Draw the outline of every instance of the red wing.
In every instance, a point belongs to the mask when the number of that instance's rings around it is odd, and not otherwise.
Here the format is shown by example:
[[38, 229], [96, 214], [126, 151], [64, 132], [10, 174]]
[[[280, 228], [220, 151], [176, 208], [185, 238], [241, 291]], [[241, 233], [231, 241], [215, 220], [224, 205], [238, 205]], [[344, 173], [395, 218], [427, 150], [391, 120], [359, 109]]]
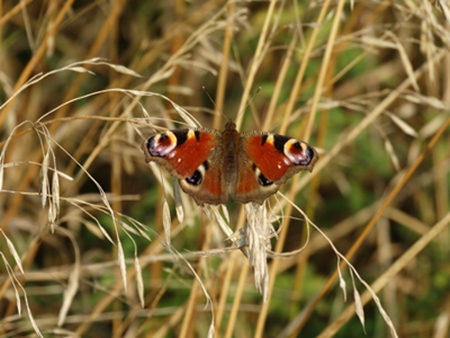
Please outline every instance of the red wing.
[[244, 203], [254, 202], [262, 204], [266, 198], [275, 193], [280, 186], [276, 184], [272, 184], [265, 186], [260, 184], [258, 170], [254, 166], [251, 159], [243, 151], [239, 157], [239, 168], [236, 183], [234, 188], [231, 192], [231, 196], [233, 201], [246, 204]]
[[[198, 181], [198, 184], [193, 184], [193, 181], [188, 178], [186, 179], [180, 180], [180, 184], [183, 190], [191, 196], [192, 196], [198, 205], [209, 204], [215, 205], [222, 204], [226, 204], [227, 200], [228, 194], [223, 177], [222, 166], [218, 165], [214, 165], [215, 159], [211, 159], [199, 166], [197, 173], [202, 178]], [[214, 153], [212, 157], [217, 157], [218, 153]]]
[[194, 173], [199, 167], [203, 163], [210, 157], [219, 141], [218, 135], [211, 132], [184, 129], [182, 130], [176, 130], [154, 135], [144, 142], [142, 146], [147, 162], [154, 161], [159, 163], [175, 177], [181, 179], [188, 177]]
[[280, 184], [284, 182], [300, 170], [307, 170], [311, 171], [318, 158], [317, 152], [309, 145], [301, 141], [281, 135], [273, 134], [252, 134], [250, 135], [245, 135], [242, 140], [244, 150], [246, 154], [267, 180]]
[[[152, 136], [142, 146], [147, 162], [154, 161], [159, 163], [169, 171], [174, 177], [178, 178], [184, 191], [192, 196], [198, 204], [221, 204], [226, 203], [229, 192], [233, 200], [242, 203], [254, 202], [263, 203], [266, 198], [276, 192], [281, 184], [300, 170], [307, 170], [311, 171], [318, 158], [317, 152], [307, 144], [298, 140], [279, 135], [259, 133], [246, 133], [241, 136], [237, 134], [234, 124], [230, 124], [221, 135], [215, 130], [193, 130], [187, 129], [170, 131]], [[226, 144], [220, 143], [223, 137]]]
[[217, 165], [217, 161], [222, 157], [219, 150], [220, 134], [212, 130], [195, 130], [185, 129], [183, 130], [176, 130], [154, 135], [147, 140], [142, 146], [147, 162], [154, 161], [159, 163], [175, 177], [180, 180], [180, 185], [184, 191], [194, 198], [197, 204], [201, 205], [206, 204], [221, 204], [226, 203], [227, 195], [225, 184], [223, 179], [222, 166]]

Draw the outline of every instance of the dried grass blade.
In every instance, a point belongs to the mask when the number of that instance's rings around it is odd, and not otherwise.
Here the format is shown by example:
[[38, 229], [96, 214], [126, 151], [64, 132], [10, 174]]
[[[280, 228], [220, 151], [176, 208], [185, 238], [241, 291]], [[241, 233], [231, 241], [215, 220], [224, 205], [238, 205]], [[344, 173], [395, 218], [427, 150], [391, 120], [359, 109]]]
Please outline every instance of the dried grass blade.
[[28, 300], [25, 289], [20, 285], [24, 294], [24, 298], [25, 304], [28, 314], [29, 319], [34, 330], [36, 334], [40, 337], [44, 338], [37, 325], [37, 324], [34, 319], [33, 315], [29, 306]]
[[212, 205], [209, 209], [205, 209], [213, 213], [219, 225], [222, 230], [227, 236], [229, 239], [233, 235], [233, 231], [229, 226], [227, 222], [219, 212], [216, 207], [212, 207]]
[[117, 242], [118, 252], [118, 258], [121, 275], [124, 287], [125, 293], [127, 290], [127, 280], [126, 276], [127, 276], [126, 266], [125, 257], [122, 245], [120, 240], [119, 237]]
[[69, 310], [71, 306], [79, 287], [80, 270], [80, 266], [79, 261], [74, 264], [74, 269], [70, 272], [68, 280], [68, 284], [64, 292], [63, 298], [63, 302], [58, 316], [58, 325], [59, 327], [63, 326]]
[[437, 8], [438, 8], [444, 13], [445, 19], [448, 21], [446, 22], [450, 22], [450, 10], [448, 6], [448, 0], [437, 0], [436, 4], [435, 2]]
[[353, 287], [353, 291], [355, 306], [355, 311], [361, 323], [364, 330], [365, 332], [365, 323], [364, 310], [360, 295], [355, 284], [354, 278], [353, 275], [351, 268], [350, 271], [352, 279]]
[[415, 91], [420, 92], [420, 88], [417, 82], [416, 77], [414, 73], [414, 70], [410, 61], [408, 55], [403, 46], [399, 40], [397, 36], [390, 31], [386, 31], [386, 34], [394, 40], [396, 47], [396, 48], [399, 52], [401, 61], [410, 81], [412, 86], [413, 87]]
[[[2, 154], [0, 156], [0, 191], [1, 191], [3, 186], [4, 170], [4, 154], [2, 151]], [[2, 150], [4, 151], [6, 148], [6, 147]]]
[[449, 117], [449, 114], [443, 115], [445, 114], [439, 114], [434, 118], [423, 126], [420, 130], [419, 133], [420, 137], [425, 139], [430, 137], [432, 136], [439, 130]]
[[22, 314], [22, 307], [20, 295], [16, 286], [16, 283], [19, 283], [16, 278], [14, 274], [14, 270], [12, 269], [3, 253], [0, 250], [0, 255], [2, 258], [6, 268], [9, 277], [11, 282], [11, 284], [13, 287], [16, 300], [17, 308], [18, 315], [21, 316]]
[[[28, 121], [24, 121], [12, 129], [8, 137], [4, 143], [2, 151], [0, 154], [0, 191], [2, 190], [3, 186], [4, 173], [5, 159], [5, 154], [10, 142], [12, 139], [14, 135], [16, 130], [26, 124], [31, 123]], [[6, 102], [1, 106], [0, 107], [0, 112], [2, 108], [6, 103]]]
[[146, 307], [145, 306], [144, 291], [144, 285], [141, 266], [140, 264], [139, 259], [135, 251], [134, 263], [136, 274], [136, 280], [138, 295], [139, 300], [142, 308]]
[[397, 45], [396, 44], [389, 41], [383, 40], [385, 39], [376, 38], [369, 36], [365, 36], [361, 37], [361, 42], [371, 47], [386, 48], [393, 49], [397, 49]]
[[164, 200], [163, 207], [163, 226], [165, 238], [165, 240], [168, 246], [170, 246], [171, 240], [171, 221], [170, 210], [168, 204], [166, 200]]
[[181, 194], [180, 184], [179, 186], [178, 179], [174, 181], [173, 189], [174, 195], [175, 207], [177, 218], [180, 224], [182, 224], [184, 220], [184, 212]]
[[340, 259], [338, 256], [337, 263], [337, 267], [339, 283], [339, 287], [340, 287], [343, 293], [344, 301], [348, 300], [347, 299], [347, 295], [346, 284], [345, 280], [342, 275], [342, 272], [340, 268]]
[[421, 105], [425, 104], [439, 110], [448, 111], [450, 108], [450, 106], [446, 103], [444, 101], [440, 100], [435, 97], [430, 97], [422, 95], [418, 93], [410, 93], [406, 95], [405, 94], [405, 98], [409, 100], [410, 102], [415, 103]]
[[41, 201], [42, 207], [45, 207], [47, 199], [48, 187], [49, 186], [48, 175], [49, 161], [50, 149], [48, 149], [43, 159], [40, 175], [41, 175]]
[[58, 325], [59, 327], [63, 326], [69, 310], [71, 306], [79, 288], [80, 270], [80, 250], [75, 239], [70, 231], [60, 228], [58, 232], [61, 232], [68, 237], [71, 242], [74, 249], [75, 255], [75, 261], [73, 270], [69, 274], [68, 283], [64, 292], [63, 297], [63, 303], [59, 312], [58, 319]]
[[94, 75], [96, 74], [92, 71], [80, 66], [75, 66], [73, 67], [69, 67], [66, 69], [80, 73], [89, 73], [90, 75]]
[[223, 214], [225, 218], [227, 223], [230, 223], [230, 218], [229, 214], [228, 209], [225, 205], [221, 205], [221, 209]]
[[89, 231], [97, 237], [101, 239], [105, 238], [105, 232], [106, 232], [103, 228], [103, 232], [102, 229], [98, 227], [98, 225], [93, 222], [87, 220], [83, 220], [83, 223]]
[[270, 290], [269, 287], [269, 272], [267, 262], [267, 251], [270, 250], [270, 240], [269, 242], [271, 228], [267, 221], [266, 207], [249, 203], [244, 206], [245, 208], [247, 223], [244, 229], [246, 238], [248, 242], [249, 260], [254, 269], [254, 279], [255, 287], [262, 293], [264, 302], [267, 302]]
[[25, 288], [21, 285], [17, 279], [14, 274], [14, 272], [10, 265], [8, 263], [2, 252], [0, 250], [0, 255], [1, 255], [5, 263], [5, 265], [8, 271], [8, 274], [11, 280], [11, 284], [12, 284], [15, 291], [16, 301], [17, 306], [18, 310], [18, 313], [21, 314], [21, 299], [17, 288], [15, 287], [17, 286], [22, 290], [23, 296], [29, 319], [33, 328], [35, 332], [38, 336], [43, 338], [43, 336], [40, 331], [34, 319], [33, 315], [29, 306], [27, 295]]
[[136, 72], [122, 65], [109, 63], [107, 62], [101, 62], [100, 64], [106, 65], [110, 67], [116, 71], [120, 73], [136, 77], [141, 78], [142, 78], [142, 76]]
[[55, 206], [55, 211], [58, 217], [60, 210], [60, 192], [59, 175], [55, 172], [53, 173], [52, 184], [52, 194], [53, 202]]
[[394, 151], [392, 144], [389, 140], [390, 139], [385, 139], [384, 145], [387, 152], [394, 166], [396, 171], [399, 172], [401, 169], [399, 160]]
[[0, 229], [1, 234], [2, 233], [6, 240], [8, 248], [16, 263], [18, 267], [22, 274], [24, 274], [24, 271], [22, 266], [20, 257], [15, 248], [13, 243], [11, 242], [2, 229]]
[[395, 115], [391, 113], [387, 112], [385, 112], [385, 115], [389, 116], [396, 125], [404, 132], [408, 135], [412, 136], [413, 137], [417, 137], [418, 135], [418, 133], [408, 124], [406, 122]]

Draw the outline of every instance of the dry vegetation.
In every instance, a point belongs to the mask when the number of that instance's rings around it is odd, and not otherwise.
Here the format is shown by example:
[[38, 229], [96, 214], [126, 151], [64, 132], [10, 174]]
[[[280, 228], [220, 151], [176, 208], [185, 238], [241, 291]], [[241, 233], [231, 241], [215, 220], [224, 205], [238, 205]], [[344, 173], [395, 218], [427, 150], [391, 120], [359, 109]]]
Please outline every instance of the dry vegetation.
[[[450, 330], [450, 205], [449, 201], [450, 137], [450, 10], [445, 1], [259, 1], [255, 2], [193, 1], [50, 1], [24, 0], [0, 2], [1, 55], [0, 72], [0, 255], [0, 335], [4, 337], [31, 336], [136, 337], [204, 337], [211, 333], [219, 337], [356, 337], [367, 333], [367, 337], [448, 337]], [[229, 204], [226, 209], [200, 208], [186, 194], [173, 198], [173, 180], [156, 166], [146, 166], [140, 147], [142, 140], [154, 131], [183, 124], [223, 128], [224, 116], [236, 120], [239, 130], [265, 130], [295, 136], [319, 148], [321, 157], [313, 173], [300, 173], [262, 208]], [[351, 271], [337, 252], [345, 255], [356, 269]], [[214, 108], [201, 86], [214, 96]], [[357, 279], [357, 274], [372, 287]], [[367, 290], [379, 295], [374, 299]]]

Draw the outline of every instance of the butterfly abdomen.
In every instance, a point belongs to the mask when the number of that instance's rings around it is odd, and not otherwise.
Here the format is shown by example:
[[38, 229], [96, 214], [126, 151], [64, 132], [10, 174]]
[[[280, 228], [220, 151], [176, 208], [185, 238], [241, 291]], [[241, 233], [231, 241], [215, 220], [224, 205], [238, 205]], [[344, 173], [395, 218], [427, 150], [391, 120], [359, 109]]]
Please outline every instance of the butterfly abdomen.
[[221, 152], [221, 158], [219, 160], [222, 165], [225, 182], [227, 186], [229, 192], [231, 192], [236, 184], [236, 181], [238, 177], [238, 156], [240, 141], [240, 135], [235, 128], [226, 128], [222, 135]]

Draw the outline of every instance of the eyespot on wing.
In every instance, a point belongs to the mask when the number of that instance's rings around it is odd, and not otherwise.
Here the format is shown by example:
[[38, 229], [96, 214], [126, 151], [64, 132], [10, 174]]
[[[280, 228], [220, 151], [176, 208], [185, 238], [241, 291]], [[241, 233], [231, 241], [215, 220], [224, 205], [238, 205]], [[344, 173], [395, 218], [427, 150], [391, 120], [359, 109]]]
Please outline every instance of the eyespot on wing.
[[251, 135], [245, 138], [243, 143], [245, 152], [261, 172], [265, 178], [273, 182], [284, 181], [300, 170], [307, 170], [311, 171], [318, 158], [317, 152], [310, 146], [304, 142], [286, 136], [275, 134], [262, 134], [258, 135]]
[[174, 176], [178, 178], [184, 178], [188, 177], [194, 173], [202, 163], [206, 161], [213, 152], [218, 143], [217, 135], [206, 131], [189, 129], [181, 129], [179, 130], [169, 131], [151, 136], [142, 146], [147, 162], [155, 161], [159, 163], [163, 166]]

